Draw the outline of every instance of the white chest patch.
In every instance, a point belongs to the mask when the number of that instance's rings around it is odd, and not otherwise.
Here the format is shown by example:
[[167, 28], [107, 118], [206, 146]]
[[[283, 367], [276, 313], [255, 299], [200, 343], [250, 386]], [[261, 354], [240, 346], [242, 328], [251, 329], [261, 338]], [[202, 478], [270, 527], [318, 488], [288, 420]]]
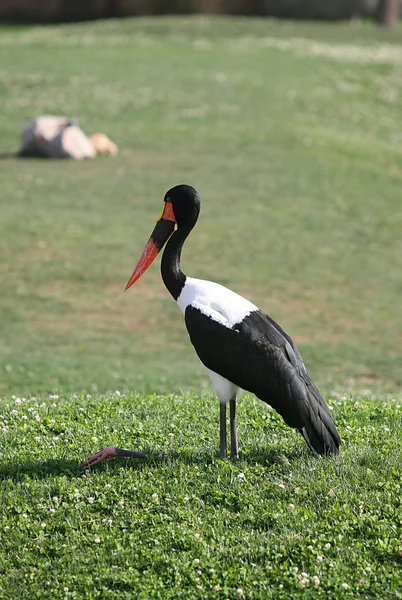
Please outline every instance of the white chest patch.
[[219, 284], [213, 282], [187, 277], [185, 285], [177, 301], [177, 302], [184, 314], [188, 304], [198, 309], [204, 314], [225, 326], [231, 328], [236, 324], [240, 322], [247, 316], [259, 308], [246, 299], [225, 287]]
[[225, 404], [232, 399], [240, 396], [242, 392], [240, 388], [225, 378], [221, 376], [215, 372], [211, 370], [204, 366], [211, 380], [216, 394], [221, 404]]

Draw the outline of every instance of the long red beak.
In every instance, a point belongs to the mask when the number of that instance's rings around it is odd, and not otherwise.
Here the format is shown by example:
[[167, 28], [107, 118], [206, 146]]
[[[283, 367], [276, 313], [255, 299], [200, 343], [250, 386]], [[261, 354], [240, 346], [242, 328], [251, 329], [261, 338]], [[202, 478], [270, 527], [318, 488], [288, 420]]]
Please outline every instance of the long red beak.
[[141, 255], [135, 268], [126, 285], [125, 290], [126, 291], [143, 275], [153, 262], [164, 245], [175, 230], [176, 222], [171, 202], [166, 202], [161, 216], [158, 220], [156, 225]]

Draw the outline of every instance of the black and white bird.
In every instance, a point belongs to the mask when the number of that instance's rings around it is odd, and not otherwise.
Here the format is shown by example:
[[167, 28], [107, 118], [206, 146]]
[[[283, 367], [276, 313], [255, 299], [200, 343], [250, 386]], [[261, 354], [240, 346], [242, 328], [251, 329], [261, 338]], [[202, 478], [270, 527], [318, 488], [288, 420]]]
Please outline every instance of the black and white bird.
[[[260, 399], [273, 407], [283, 418], [288, 425], [300, 431], [311, 450], [321, 455], [337, 454], [341, 441], [329, 409], [319, 391], [310, 378], [298, 349], [288, 334], [274, 320], [245, 298], [219, 284], [186, 276], [181, 269], [180, 261], [183, 244], [198, 220], [200, 209], [200, 198], [196, 190], [188, 185], [177, 185], [165, 194], [163, 211], [139, 260], [126, 286], [126, 291], [145, 273], [167, 241], [162, 257], [161, 272], [165, 285], [183, 312], [190, 339], [199, 358], [207, 370], [220, 403], [220, 455], [223, 459], [227, 454], [226, 407], [229, 402], [230, 409], [230, 428], [231, 456], [238, 457], [238, 446], [236, 424], [236, 400], [242, 390], [252, 392]], [[105, 459], [109, 460], [118, 455], [141, 457], [141, 453], [109, 447], [91, 457], [82, 464], [87, 468]]]

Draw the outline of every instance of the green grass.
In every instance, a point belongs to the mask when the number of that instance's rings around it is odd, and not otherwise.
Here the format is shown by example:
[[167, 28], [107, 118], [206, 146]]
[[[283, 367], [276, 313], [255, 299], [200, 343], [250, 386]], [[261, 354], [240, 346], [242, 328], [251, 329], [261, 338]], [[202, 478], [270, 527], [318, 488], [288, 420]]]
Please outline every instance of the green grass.
[[[390, 32], [367, 26], [280, 23], [268, 20], [159, 18], [38, 27], [1, 28], [0, 98], [3, 119], [1, 175], [0, 271], [2, 312], [0, 362], [3, 366], [0, 393], [98, 392], [113, 391], [170, 392], [209, 385], [190, 346], [181, 315], [164, 288], [156, 265], [126, 296], [121, 292], [158, 216], [165, 191], [176, 182], [189, 182], [199, 189], [203, 202], [200, 222], [187, 243], [183, 257], [185, 271], [191, 275], [218, 281], [245, 295], [282, 323], [297, 341], [313, 377], [323, 389], [398, 388], [402, 381], [401, 347], [402, 315], [400, 310], [402, 259], [401, 224], [402, 135], [401, 130], [402, 49], [399, 28]], [[14, 159], [6, 154], [17, 148], [19, 134], [25, 121], [42, 112], [77, 116], [86, 132], [105, 131], [120, 147], [119, 157], [80, 163]]]
[[[0, 261], [0, 415], [0, 599], [63, 598], [238, 598], [285, 599], [303, 598], [384, 600], [402, 598], [401, 445], [402, 247], [402, 106], [402, 29], [385, 30], [366, 25], [287, 23], [258, 19], [155, 18], [40, 27], [0, 26], [1, 181]], [[237, 462], [218, 460], [218, 407], [186, 334], [182, 316], [164, 288], [156, 266], [126, 295], [121, 292], [158, 216], [165, 190], [181, 181], [198, 188], [203, 201], [200, 221], [183, 252], [183, 268], [189, 275], [218, 281], [245, 295], [280, 322], [297, 341], [310, 373], [329, 399], [344, 443], [340, 457], [325, 460], [312, 457], [300, 436], [263, 404], [246, 395], [239, 408], [241, 459]], [[41, 113], [77, 116], [86, 132], [105, 131], [120, 146], [119, 156], [80, 163], [17, 159], [13, 155], [23, 123]], [[91, 453], [110, 443], [149, 452], [146, 461], [117, 461], [84, 474], [77, 465]]]
[[[2, 537], [0, 548], [1, 598], [100, 598], [128, 598], [238, 598], [240, 588], [245, 598], [280, 599], [306, 598], [388, 600], [402, 598], [401, 448], [402, 406], [401, 397], [373, 403], [373, 397], [329, 399], [344, 442], [340, 456], [331, 460], [313, 457], [298, 433], [286, 427], [278, 415], [260, 402], [245, 396], [239, 408], [240, 461], [218, 460], [219, 433], [217, 400], [211, 397], [115, 395], [63, 396], [49, 398], [13, 399], [3, 404], [0, 423], [3, 439], [0, 467], [0, 518]], [[82, 459], [109, 443], [150, 452], [147, 460], [120, 459], [84, 474], [78, 466]]]

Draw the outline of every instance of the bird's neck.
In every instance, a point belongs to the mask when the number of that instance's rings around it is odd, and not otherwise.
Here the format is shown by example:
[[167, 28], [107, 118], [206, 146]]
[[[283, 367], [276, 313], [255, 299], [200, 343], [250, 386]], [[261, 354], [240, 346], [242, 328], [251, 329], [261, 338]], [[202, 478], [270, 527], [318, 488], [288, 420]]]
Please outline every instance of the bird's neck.
[[181, 293], [186, 281], [186, 276], [182, 271], [180, 265], [181, 252], [184, 242], [188, 235], [191, 229], [184, 227], [178, 229], [172, 236], [168, 242], [163, 254], [161, 264], [161, 272], [162, 278], [166, 287], [175, 300], [177, 300]]

